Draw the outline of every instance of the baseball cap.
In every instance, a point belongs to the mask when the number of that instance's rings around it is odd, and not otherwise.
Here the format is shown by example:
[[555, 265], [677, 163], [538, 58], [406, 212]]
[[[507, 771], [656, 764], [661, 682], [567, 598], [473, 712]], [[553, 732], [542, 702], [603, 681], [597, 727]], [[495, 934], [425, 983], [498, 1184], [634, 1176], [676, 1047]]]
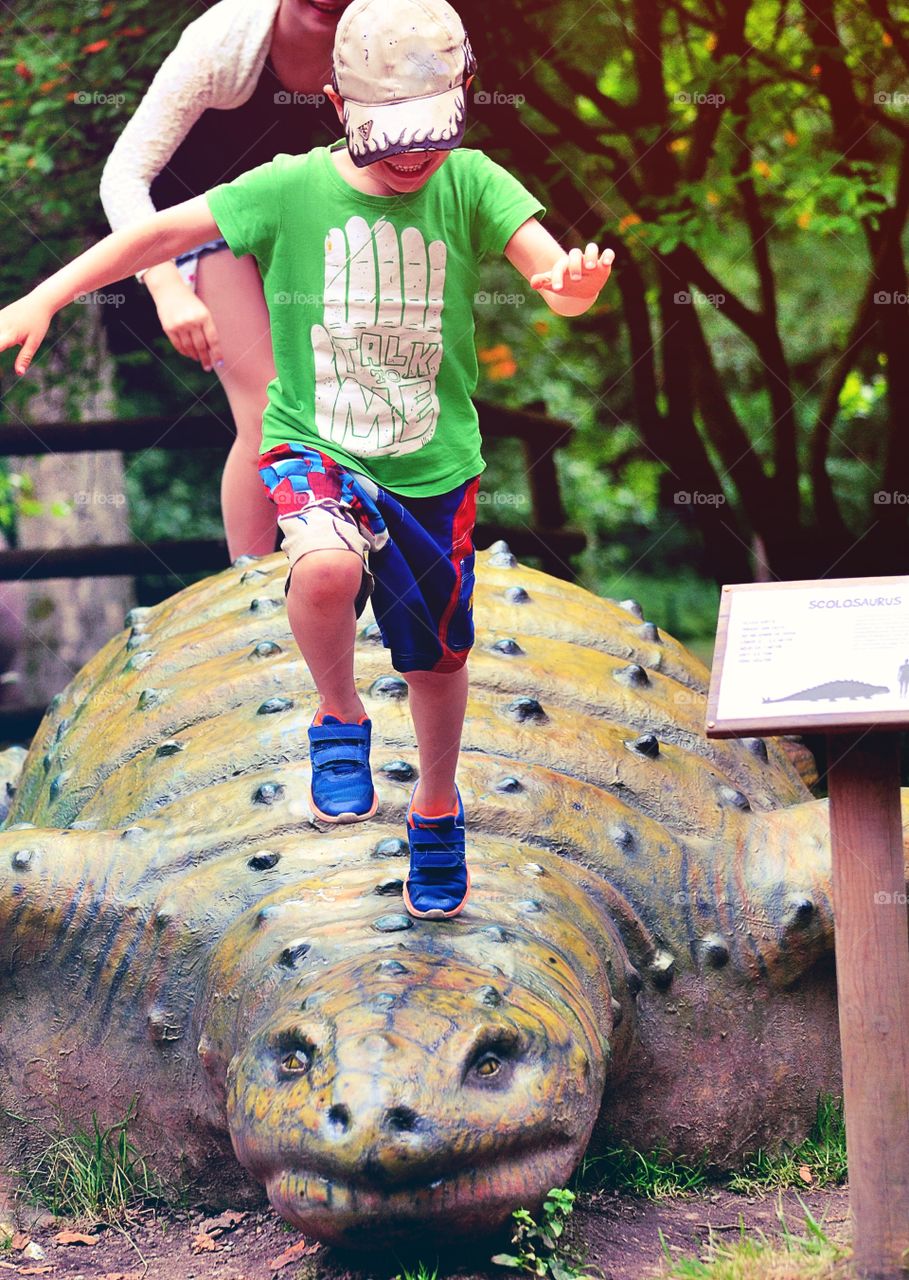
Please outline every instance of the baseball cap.
[[460, 17], [446, 0], [355, 0], [338, 21], [333, 54], [333, 82], [344, 103], [344, 121], [349, 153], [358, 168], [407, 151], [453, 149], [462, 143], [465, 124], [465, 82], [477, 67]]

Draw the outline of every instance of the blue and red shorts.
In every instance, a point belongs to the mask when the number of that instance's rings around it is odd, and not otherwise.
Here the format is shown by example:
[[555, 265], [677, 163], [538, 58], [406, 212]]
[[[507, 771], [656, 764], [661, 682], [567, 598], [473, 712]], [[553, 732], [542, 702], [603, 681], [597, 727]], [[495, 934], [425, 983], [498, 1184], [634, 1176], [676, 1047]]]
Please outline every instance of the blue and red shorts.
[[363, 581], [354, 607], [359, 618], [371, 593], [374, 615], [396, 671], [453, 672], [465, 664], [474, 639], [472, 610], [475, 553], [472, 540], [479, 478], [470, 479], [446, 494], [421, 498], [389, 493], [364, 476], [349, 470], [318, 450], [302, 445], [278, 444], [259, 457], [259, 472], [276, 506], [289, 564], [285, 593], [296, 561], [310, 550], [348, 547], [363, 558]]

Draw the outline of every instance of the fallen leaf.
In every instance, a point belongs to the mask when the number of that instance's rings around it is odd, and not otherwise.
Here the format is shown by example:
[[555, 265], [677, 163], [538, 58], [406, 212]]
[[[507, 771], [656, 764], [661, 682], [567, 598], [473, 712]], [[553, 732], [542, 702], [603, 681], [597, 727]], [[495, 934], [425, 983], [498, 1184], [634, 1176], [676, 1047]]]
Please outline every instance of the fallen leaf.
[[71, 1245], [92, 1246], [96, 1245], [99, 1241], [99, 1237], [77, 1232], [65, 1230], [54, 1236], [54, 1241], [59, 1245], [67, 1246]]
[[25, 1249], [32, 1239], [28, 1234], [20, 1232], [16, 1232], [13, 1236], [10, 1242], [10, 1248], [15, 1251], [21, 1251]]
[[46, 1266], [23, 1268], [17, 1273], [20, 1275], [44, 1275], [49, 1274], [55, 1269], [51, 1266], [46, 1264]]
[[799, 1176], [804, 1183], [809, 1184], [813, 1183], [813, 1176], [810, 1169], [806, 1164], [799, 1167], [798, 1172]]
[[208, 1219], [202, 1223], [201, 1230], [217, 1238], [226, 1233], [232, 1231], [248, 1216], [246, 1212], [228, 1210], [214, 1218]]
[[218, 1251], [214, 1238], [206, 1232], [202, 1231], [197, 1234], [192, 1241], [191, 1248], [192, 1252], [196, 1254], [207, 1251]]
[[321, 1247], [317, 1244], [308, 1244], [305, 1238], [301, 1238], [298, 1242], [291, 1246], [276, 1258], [266, 1263], [270, 1270], [275, 1271], [279, 1270], [302, 1257], [312, 1254]]

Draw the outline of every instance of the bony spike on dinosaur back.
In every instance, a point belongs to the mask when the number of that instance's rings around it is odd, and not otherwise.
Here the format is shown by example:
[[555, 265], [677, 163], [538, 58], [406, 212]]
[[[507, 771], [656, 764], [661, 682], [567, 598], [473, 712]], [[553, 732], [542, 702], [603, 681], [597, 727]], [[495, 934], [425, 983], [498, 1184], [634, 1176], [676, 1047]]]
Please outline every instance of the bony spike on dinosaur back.
[[811, 797], [781, 745], [704, 739], [706, 669], [629, 601], [616, 605], [524, 567], [501, 545], [480, 559], [476, 596], [478, 630], [458, 784], [470, 813], [474, 894], [460, 918], [447, 922], [413, 921], [400, 899], [408, 852], [401, 835], [417, 755], [396, 681], [368, 617], [358, 638], [358, 682], [374, 725], [373, 763], [381, 810], [358, 829], [324, 829], [309, 817], [306, 733], [316, 694], [287, 628], [279, 557], [245, 562], [137, 614], [54, 701], [29, 750], [0, 840], [1, 1156], [20, 1168], [34, 1130], [9, 1118], [63, 1116], [70, 1127], [115, 1123], [138, 1097], [132, 1139], [164, 1176], [184, 1176], [210, 1203], [254, 1201], [265, 1192], [287, 1220], [324, 1240], [361, 1244], [492, 1229], [566, 1179], [585, 1151], [619, 1139], [726, 1166], [809, 1131], [818, 1091], [838, 1087], [826, 805]]

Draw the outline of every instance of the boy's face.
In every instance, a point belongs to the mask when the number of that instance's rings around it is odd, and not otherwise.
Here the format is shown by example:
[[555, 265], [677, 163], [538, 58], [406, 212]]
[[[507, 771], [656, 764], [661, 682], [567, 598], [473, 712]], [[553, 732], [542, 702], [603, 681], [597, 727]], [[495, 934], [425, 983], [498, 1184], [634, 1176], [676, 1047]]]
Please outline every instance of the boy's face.
[[[428, 150], [417, 150], [374, 162], [360, 170], [386, 190], [382, 194], [405, 194], [419, 189], [442, 165], [450, 154], [448, 150]], [[331, 85], [327, 84], [322, 88], [335, 107], [339, 120], [343, 123], [343, 100]]]

